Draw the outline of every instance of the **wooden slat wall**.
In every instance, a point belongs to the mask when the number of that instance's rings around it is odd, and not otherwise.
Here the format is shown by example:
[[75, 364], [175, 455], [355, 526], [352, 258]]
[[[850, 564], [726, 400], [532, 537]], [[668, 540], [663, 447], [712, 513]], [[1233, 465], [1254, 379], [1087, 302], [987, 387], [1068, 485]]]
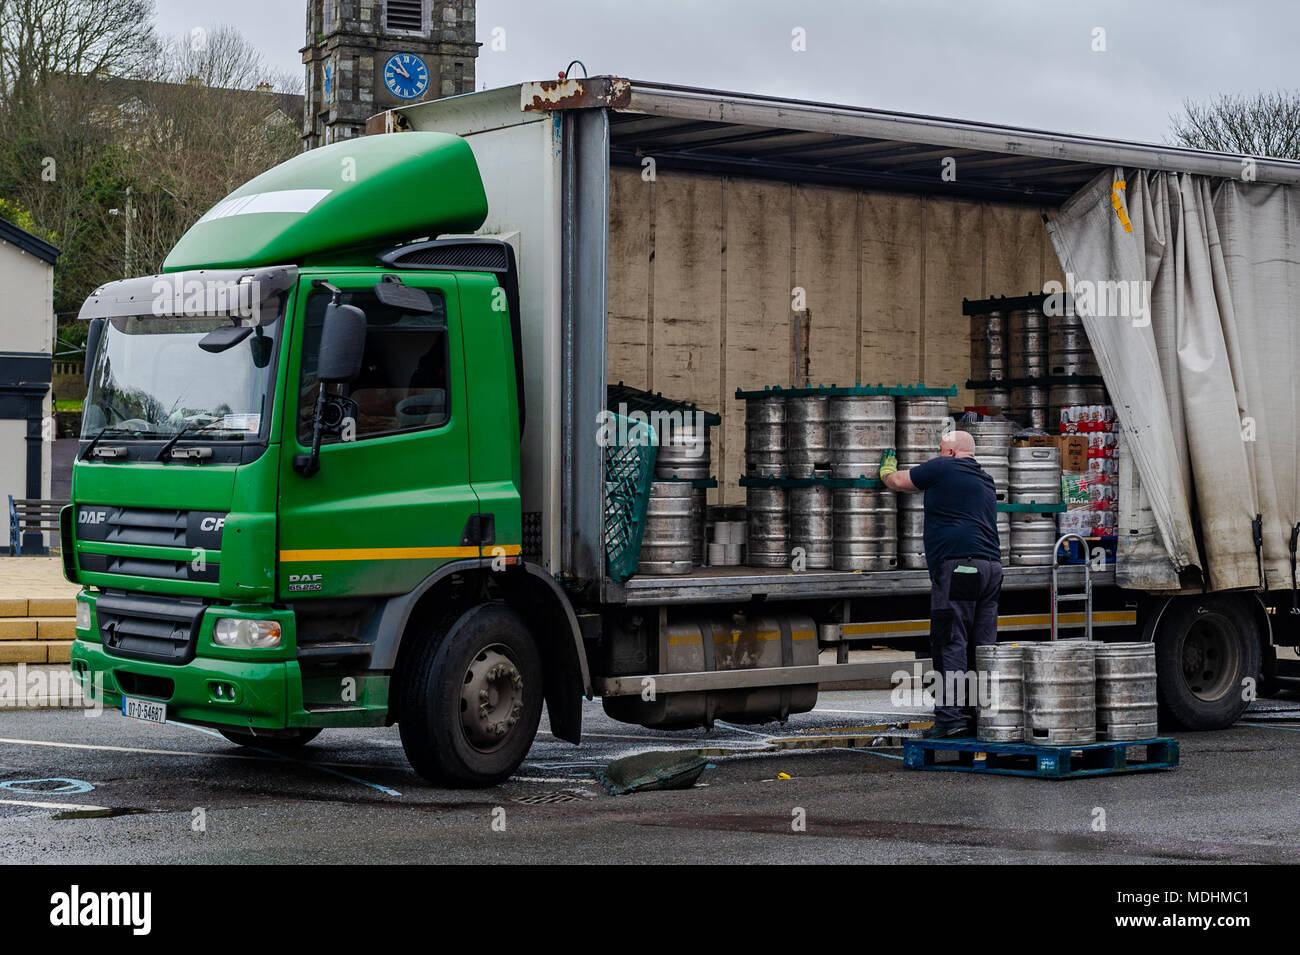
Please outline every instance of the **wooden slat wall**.
[[[615, 168], [611, 188], [609, 378], [721, 412], [725, 423], [714, 432], [714, 469], [720, 484], [710, 503], [743, 504], [744, 409], [733, 393], [770, 384], [925, 383], [960, 386], [957, 404], [969, 404], [969, 320], [961, 314], [962, 298], [1027, 294], [1061, 273], [1038, 209], [906, 195], [680, 173], [661, 173], [655, 182], [644, 181], [638, 169]], [[807, 311], [797, 316], [791, 308], [794, 288], [805, 291]]]

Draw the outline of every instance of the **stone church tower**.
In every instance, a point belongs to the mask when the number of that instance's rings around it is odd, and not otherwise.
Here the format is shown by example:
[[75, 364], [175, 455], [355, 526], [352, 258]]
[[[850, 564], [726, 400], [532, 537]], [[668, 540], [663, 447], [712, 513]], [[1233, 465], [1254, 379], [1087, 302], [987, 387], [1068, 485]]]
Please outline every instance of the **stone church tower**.
[[305, 150], [363, 134], [366, 118], [387, 108], [474, 91], [478, 44], [475, 39], [475, 0], [307, 0], [306, 44], [301, 51], [305, 68], [303, 140]]

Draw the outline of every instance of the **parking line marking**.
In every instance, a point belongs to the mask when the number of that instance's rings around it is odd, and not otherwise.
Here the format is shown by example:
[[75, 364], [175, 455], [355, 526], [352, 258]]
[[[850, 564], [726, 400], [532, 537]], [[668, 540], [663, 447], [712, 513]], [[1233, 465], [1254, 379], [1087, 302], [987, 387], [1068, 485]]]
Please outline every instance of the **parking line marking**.
[[[324, 772], [370, 787], [390, 796], [401, 797], [402, 793], [394, 789], [356, 777], [320, 763], [316, 763], [289, 755], [254, 746], [249, 748], [286, 761], [316, 768]], [[224, 738], [216, 731], [207, 728], [168, 720], [168, 725], [180, 726], [189, 729], [220, 738]]]
[[716, 724], [740, 733], [764, 739], [771, 739], [772, 737], [768, 734], [756, 731], [749, 730], [721, 720], [715, 720]]
[[[264, 757], [244, 754], [209, 751], [183, 751], [127, 747], [102, 744], [88, 744], [41, 740], [34, 740], [0, 737], [0, 743], [68, 748], [155, 755], [169, 755], [258, 761], [268, 762]], [[307, 764], [318, 766], [343, 766], [353, 768], [391, 770], [400, 770], [402, 767], [386, 764], [364, 764], [334, 761]]]
[[13, 805], [65, 811], [73, 810], [86, 811], [107, 811], [107, 807], [84, 804], [72, 804], [35, 801], [0, 799], [0, 805]]
[[857, 753], [865, 755], [872, 755], [897, 760], [903, 760], [904, 756], [893, 754], [880, 752], [868, 749], [851, 747], [830, 747], [829, 749], [840, 751]]
[[1273, 725], [1265, 723], [1242, 720], [1241, 723], [1253, 727], [1287, 731], [1300, 732], [1300, 727], [1281, 726]]

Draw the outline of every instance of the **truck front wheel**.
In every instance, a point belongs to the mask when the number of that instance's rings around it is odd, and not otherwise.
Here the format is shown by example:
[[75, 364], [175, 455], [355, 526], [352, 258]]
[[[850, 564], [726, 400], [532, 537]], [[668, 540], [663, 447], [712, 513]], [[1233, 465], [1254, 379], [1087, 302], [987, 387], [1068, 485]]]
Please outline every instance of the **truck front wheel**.
[[539, 724], [543, 700], [542, 662], [525, 621], [513, 610], [501, 604], [483, 604], [467, 610], [440, 639], [430, 639], [414, 659], [404, 687], [399, 728], [405, 753], [416, 772], [434, 784], [457, 787], [484, 787], [508, 780], [527, 755]]
[[1236, 721], [1248, 706], [1247, 681], [1258, 679], [1260, 664], [1260, 643], [1248, 614], [1235, 599], [1220, 596], [1176, 598], [1167, 610], [1156, 635], [1157, 679], [1162, 715], [1177, 726], [1192, 730], [1223, 729]]

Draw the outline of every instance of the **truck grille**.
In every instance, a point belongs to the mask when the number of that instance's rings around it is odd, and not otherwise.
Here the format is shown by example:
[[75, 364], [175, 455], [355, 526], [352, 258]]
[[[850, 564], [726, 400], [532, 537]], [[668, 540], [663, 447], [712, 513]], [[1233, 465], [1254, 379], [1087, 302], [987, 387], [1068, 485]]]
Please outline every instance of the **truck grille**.
[[194, 658], [199, 629], [205, 607], [202, 601], [172, 597], [160, 598], [105, 592], [97, 598], [95, 607], [101, 642], [107, 652], [120, 657], [175, 664], [187, 663]]
[[196, 551], [220, 551], [226, 516], [225, 512], [157, 509], [81, 504], [76, 507], [75, 535], [78, 540], [87, 542], [183, 548], [191, 553], [177, 555], [176, 559], [147, 557], [132, 554], [110, 555], [80, 552], [78, 556], [79, 567], [86, 572], [129, 575], [184, 581], [218, 582], [219, 562], [204, 553], [201, 561]]
[[185, 547], [219, 550], [226, 516], [225, 512], [151, 509], [82, 504], [76, 508], [76, 536], [79, 540], [111, 543]]
[[219, 582], [219, 564], [215, 562], [194, 562], [183, 560], [172, 560], [122, 555], [110, 555], [90, 554], [82, 552], [78, 558], [80, 569], [87, 572], [127, 575], [173, 580], [207, 582]]

